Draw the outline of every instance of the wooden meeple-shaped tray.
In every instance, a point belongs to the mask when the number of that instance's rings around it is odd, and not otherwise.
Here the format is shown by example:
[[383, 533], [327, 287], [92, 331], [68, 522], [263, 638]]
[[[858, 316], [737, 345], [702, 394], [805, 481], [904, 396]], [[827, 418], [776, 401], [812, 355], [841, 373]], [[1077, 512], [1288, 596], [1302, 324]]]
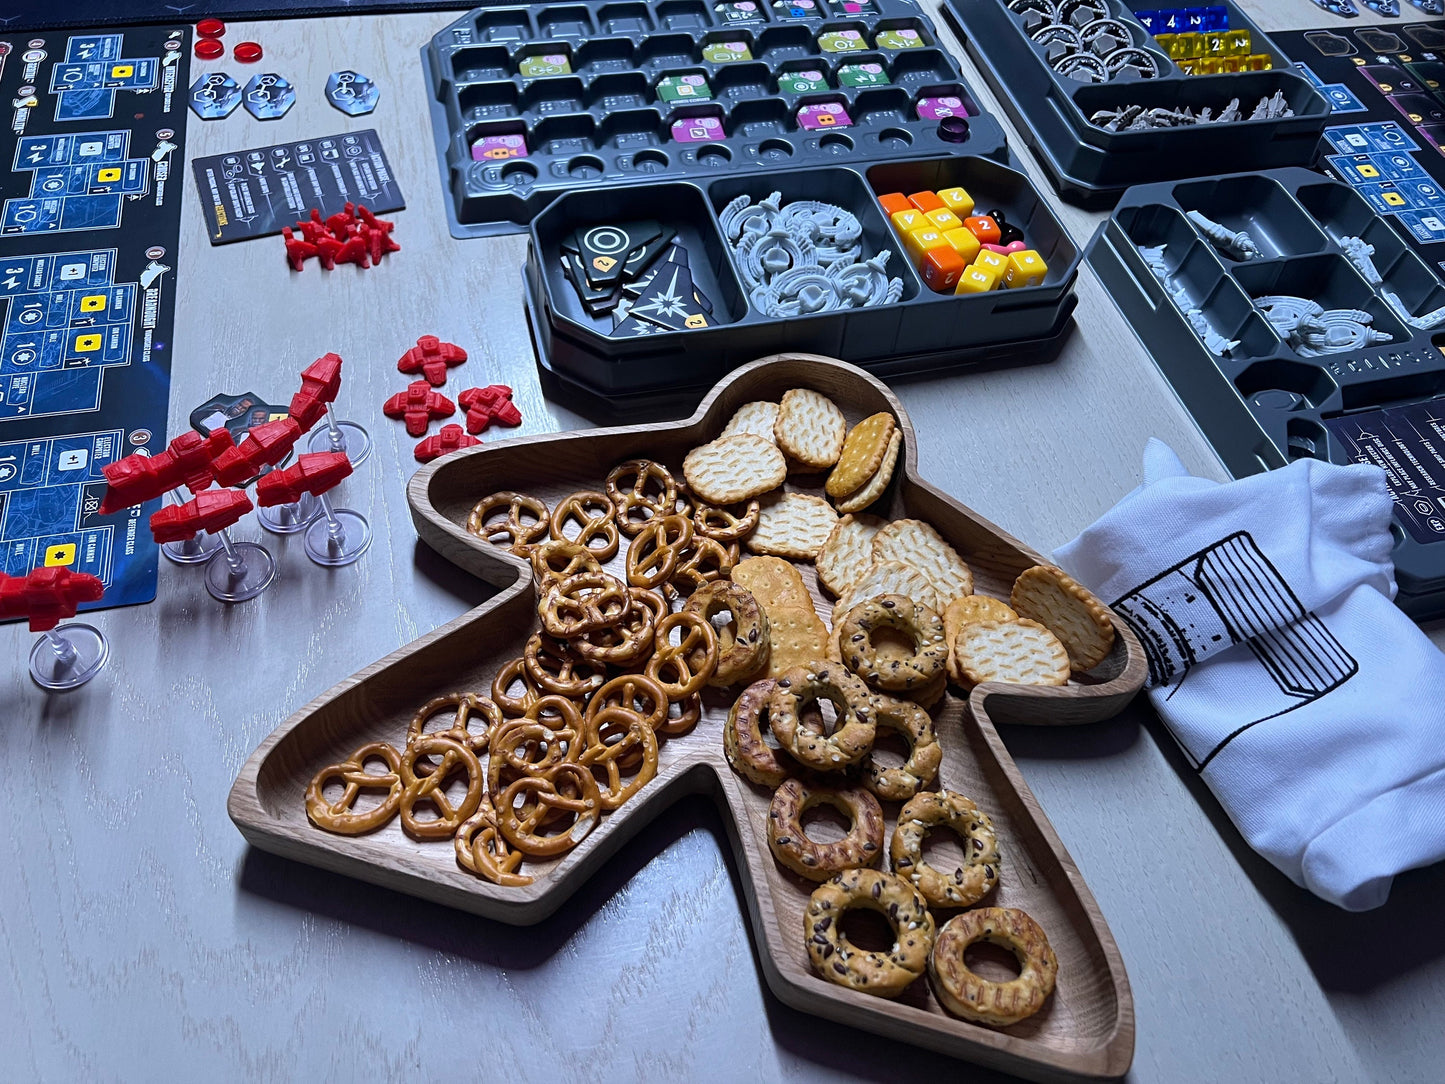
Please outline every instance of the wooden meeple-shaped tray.
[[[436, 695], [467, 690], [486, 693], [503, 662], [519, 656], [537, 621], [529, 564], [465, 532], [467, 514], [478, 498], [502, 488], [528, 492], [550, 504], [579, 489], [598, 489], [612, 465], [635, 456], [661, 460], [678, 472], [686, 451], [715, 437], [738, 406], [752, 400], [776, 400], [789, 388], [809, 386], [833, 398], [852, 424], [877, 411], [890, 411], [901, 428], [906, 450], [875, 513], [928, 520], [971, 563], [978, 591], [1006, 599], [1016, 574], [1043, 558], [917, 477], [914, 432], [898, 400], [882, 383], [854, 367], [827, 358], [793, 354], [764, 359], [738, 369], [713, 389], [690, 419], [662, 425], [624, 427], [497, 441], [440, 459], [414, 475], [408, 494], [420, 537], [455, 564], [502, 589], [491, 600], [344, 681], [287, 719], [249, 758], [230, 793], [229, 813], [249, 842], [268, 851], [513, 924], [533, 924], [550, 914], [633, 834], [684, 794], [703, 791], [719, 799], [742, 873], [764, 974], [778, 997], [799, 1009], [1038, 1080], [1116, 1078], [1131, 1065], [1134, 1035], [1132, 999], [1120, 954], [1084, 881], [999, 739], [990, 719], [1043, 724], [1085, 723], [1114, 715], [1139, 690], [1147, 668], [1139, 643], [1119, 620], [1114, 651], [1096, 670], [1056, 689], [982, 684], [964, 698], [952, 688], [934, 714], [943, 753], [940, 784], [969, 796], [994, 819], [1002, 854], [1001, 883], [985, 904], [1021, 908], [1043, 926], [1060, 961], [1056, 991], [1036, 1017], [998, 1030], [948, 1016], [922, 978], [894, 1001], [843, 989], [812, 972], [803, 943], [802, 914], [814, 886], [776, 864], [764, 834], [771, 793], [733, 773], [724, 756], [721, 727], [736, 690], [708, 690], [702, 719], [691, 733], [663, 742], [657, 777], [562, 858], [525, 863], [535, 882], [525, 887], [500, 887], [459, 868], [450, 842], [416, 842], [403, 833], [398, 819], [367, 836], [345, 837], [318, 830], [308, 822], [303, 798], [311, 777], [367, 742], [384, 741], [401, 748], [412, 713]], [[809, 564], [799, 566], [825, 619], [831, 608]], [[821, 477], [790, 479], [787, 487], [820, 491]], [[898, 806], [884, 803], [890, 834]], [[619, 573], [626, 545], [608, 569]]]

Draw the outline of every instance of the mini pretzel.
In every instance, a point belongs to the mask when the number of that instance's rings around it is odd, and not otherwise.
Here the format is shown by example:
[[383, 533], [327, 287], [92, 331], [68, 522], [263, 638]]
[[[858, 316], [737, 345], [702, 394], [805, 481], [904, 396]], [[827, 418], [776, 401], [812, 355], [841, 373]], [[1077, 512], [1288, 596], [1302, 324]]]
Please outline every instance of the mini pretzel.
[[775, 750], [764, 741], [761, 731], [762, 724], [767, 715], [768, 700], [776, 682], [765, 678], [750, 685], [737, 699], [730, 710], [724, 728], [724, 752], [731, 766], [740, 774], [751, 781], [765, 786], [777, 787], [788, 777], [791, 761], [781, 749]]
[[[853, 869], [838, 875], [814, 891], [804, 915], [805, 942], [812, 965], [822, 977], [847, 988], [884, 997], [895, 997], [925, 972], [935, 941], [935, 925], [920, 894], [899, 878], [883, 872], [867, 869]], [[888, 921], [894, 933], [894, 945], [886, 952], [866, 952], [853, 945], [839, 927], [846, 911], [861, 907], [876, 911]]]
[[564, 645], [551, 637], [539, 632], [528, 639], [524, 652], [525, 671], [534, 683], [547, 692], [566, 697], [582, 697], [603, 683], [605, 670], [595, 663], [573, 658]]
[[[696, 614], [683, 611], [670, 615], [658, 623], [653, 654], [646, 667], [646, 674], [660, 685], [670, 700], [680, 700], [699, 692], [715, 671], [718, 657], [718, 641], [711, 624]], [[669, 641], [673, 629], [683, 629], [679, 645]]]
[[[695, 693], [690, 696], [671, 702], [668, 711], [668, 720], [657, 728], [659, 734], [670, 737], [676, 737], [687, 733], [697, 724], [701, 717], [702, 703], [701, 693]], [[671, 714], [675, 708], [679, 714], [675, 717]]]
[[934, 781], [941, 763], [942, 755], [930, 716], [921, 706], [913, 702], [876, 694], [874, 698], [875, 725], [893, 730], [902, 735], [910, 746], [908, 759], [900, 767], [884, 768], [876, 764], [871, 751], [862, 762], [864, 784], [879, 798], [892, 801], [907, 801]]
[[[588, 769], [574, 763], [562, 763], [540, 776], [525, 776], [514, 781], [503, 794], [499, 802], [499, 829], [506, 840], [523, 853], [537, 857], [551, 857], [564, 853], [581, 842], [599, 822], [602, 806], [598, 785]], [[538, 835], [538, 829], [558, 811], [573, 814], [576, 818], [565, 831], [549, 836]]]
[[608, 473], [606, 480], [606, 491], [615, 508], [617, 521], [621, 531], [631, 537], [639, 533], [650, 520], [660, 515], [672, 514], [677, 498], [677, 485], [669, 470], [660, 463], [644, 459], [635, 459], [619, 464]]
[[[600, 562], [604, 563], [617, 554], [620, 540], [618, 528], [613, 518], [615, 509], [607, 494], [595, 491], [580, 491], [567, 497], [552, 510], [549, 527], [552, 539], [572, 542], [585, 548]], [[567, 529], [573, 521], [581, 527], [575, 538], [568, 536]]]
[[[401, 756], [399, 768], [403, 786], [399, 806], [403, 830], [417, 840], [451, 838], [462, 823], [475, 812], [483, 793], [484, 775], [477, 756], [465, 745], [446, 737], [432, 735], [419, 738], [411, 742]], [[467, 781], [466, 792], [459, 804], [453, 806], [445, 790], [447, 784], [457, 773], [465, 773]], [[420, 803], [429, 803], [438, 813], [436, 820], [420, 821], [415, 817], [415, 807]], [[424, 774], [416, 772], [416, 765], [419, 758], [438, 756], [440, 761]]]
[[[485, 497], [474, 506], [469, 516], [466, 527], [469, 532], [496, 546], [520, 555], [529, 544], [546, 537], [549, 527], [549, 518], [547, 506], [535, 497], [511, 491], [500, 491]], [[493, 522], [493, 516], [502, 509], [506, 509], [506, 519]], [[529, 522], [524, 514], [534, 517]]]
[[[849, 669], [877, 688], [902, 693], [925, 686], [945, 673], [948, 657], [948, 647], [941, 618], [936, 612], [903, 595], [885, 594], [859, 603], [848, 612], [840, 628], [839, 639], [842, 656]], [[912, 653], [882, 656], [872, 641], [873, 631], [880, 628], [892, 629], [908, 637], [912, 644]]]
[[569, 648], [588, 662], [618, 666], [628, 666], [642, 661], [652, 650], [659, 610], [661, 606], [665, 617], [665, 603], [651, 592], [629, 586], [627, 607], [622, 621], [614, 627], [598, 629], [569, 641]]
[[590, 722], [603, 709], [614, 707], [625, 708], [640, 715], [655, 732], [666, 722], [669, 699], [661, 684], [644, 674], [624, 674], [610, 680], [596, 691], [588, 705], [584, 717], [585, 721]]
[[[655, 777], [658, 769], [658, 744], [653, 727], [639, 713], [623, 707], [605, 707], [594, 714], [589, 714], [584, 726], [584, 745], [579, 762], [586, 767], [605, 771], [607, 778], [606, 790], [599, 790], [603, 810], [615, 810]], [[622, 769], [629, 761], [638, 764], [630, 781], [622, 782]]]
[[649, 522], [633, 538], [626, 555], [626, 568], [628, 584], [642, 588], [656, 588], [667, 582], [673, 575], [682, 554], [692, 542], [693, 533], [691, 520], [679, 515], [662, 515]]
[[532, 545], [529, 558], [540, 590], [548, 583], [582, 573], [603, 571], [601, 565], [591, 551], [570, 541], [549, 538]]
[[505, 772], [509, 778], [544, 774], [561, 763], [578, 761], [581, 751], [582, 720], [574, 705], [563, 697], [542, 697], [537, 703], [538, 713], [549, 709], [560, 714], [545, 720], [535, 714], [507, 722], [494, 734], [487, 766], [488, 793], [499, 794], [503, 788]]
[[496, 811], [489, 796], [484, 795], [475, 813], [460, 826], [454, 839], [454, 848], [458, 863], [465, 869], [497, 884], [509, 887], [519, 887], [533, 883], [534, 877], [515, 873], [522, 861], [522, 854], [510, 848], [498, 830]]
[[[807, 879], [820, 882], [844, 870], [873, 865], [882, 853], [884, 822], [881, 807], [872, 794], [860, 787], [837, 789], [807, 785], [795, 777], [784, 781], [775, 792], [769, 811], [768, 838], [770, 849], [780, 864]], [[807, 836], [800, 821], [806, 809], [821, 804], [829, 805], [848, 816], [852, 824], [844, 839], [828, 843], [817, 843]]]
[[683, 593], [690, 593], [710, 583], [727, 577], [733, 567], [738, 563], [740, 552], [736, 543], [725, 545], [713, 539], [694, 535], [691, 545], [681, 552], [669, 584]]
[[[526, 668], [525, 659], [521, 657], [506, 662], [495, 676], [492, 683], [492, 699], [507, 715], [518, 716], [523, 715], [539, 693]], [[511, 695], [510, 690], [519, 680], [523, 686], [523, 692], [517, 696]]]
[[[306, 792], [305, 801], [308, 818], [320, 828], [341, 835], [360, 835], [374, 830], [388, 823], [398, 810], [403, 787], [400, 775], [400, 756], [391, 745], [378, 742], [365, 745], [355, 751], [344, 762], [324, 768], [314, 776]], [[387, 790], [381, 802], [370, 809], [356, 811], [353, 806], [363, 790]], [[336, 802], [329, 802], [322, 796], [326, 783], [338, 779], [346, 786], [342, 795]], [[383, 761], [388, 769], [382, 773], [370, 773], [365, 770], [366, 762], [378, 759]]]
[[711, 625], [716, 614], [727, 612], [732, 620], [720, 630], [715, 626], [719, 653], [715, 672], [708, 684], [721, 687], [737, 684], [747, 680], [766, 666], [770, 655], [771, 641], [768, 619], [752, 594], [740, 586], [724, 579], [701, 586], [684, 605], [683, 612], [695, 613]]
[[[872, 698], [866, 687], [840, 664], [824, 660], [817, 660], [789, 669], [778, 679], [769, 701], [769, 720], [771, 729], [784, 749], [803, 765], [822, 771], [837, 772], [859, 762], [871, 749], [875, 735]], [[837, 725], [832, 735], [825, 735], [804, 725], [802, 719], [803, 710], [820, 699], [828, 699], [837, 710]]]
[[569, 639], [598, 629], [614, 627], [622, 622], [630, 602], [625, 585], [618, 579], [604, 572], [578, 574], [549, 584], [538, 607], [538, 615], [546, 632], [560, 639]]
[[[969, 799], [960, 794], [944, 791], [919, 793], [902, 807], [890, 844], [890, 858], [895, 872], [909, 879], [931, 905], [939, 907], [966, 907], [978, 903], [998, 882], [999, 853], [991, 820]], [[929, 829], [937, 826], [947, 827], [959, 836], [965, 855], [964, 864], [947, 874], [926, 863], [922, 856], [923, 843]]]
[[[754, 499], [740, 505], [718, 507], [705, 504], [697, 504], [692, 517], [696, 533], [723, 543], [738, 542], [745, 538], [757, 527], [760, 517], [760, 504]], [[742, 508], [741, 514], [734, 512], [733, 508]]]
[[[408, 743], [433, 734], [451, 739], [467, 745], [475, 753], [480, 754], [486, 749], [490, 732], [503, 721], [503, 710], [491, 700], [473, 693], [452, 693], [435, 698], [427, 703], [414, 715], [408, 727], [407, 737]], [[430, 721], [449, 713], [451, 725], [443, 730], [429, 732], [425, 728]], [[480, 731], [474, 731], [470, 725], [474, 714], [486, 724]], [[416, 765], [420, 769], [422, 761]]]
[[[1024, 911], [990, 906], [956, 915], [939, 932], [927, 964], [934, 993], [947, 1010], [968, 1020], [1000, 1027], [1014, 1024], [1036, 1013], [1054, 990], [1058, 967], [1057, 959], [1042, 928]], [[1021, 966], [1020, 974], [1010, 981], [998, 983], [985, 980], [967, 967], [964, 957], [967, 947], [979, 941], [987, 941], [1012, 951]]]

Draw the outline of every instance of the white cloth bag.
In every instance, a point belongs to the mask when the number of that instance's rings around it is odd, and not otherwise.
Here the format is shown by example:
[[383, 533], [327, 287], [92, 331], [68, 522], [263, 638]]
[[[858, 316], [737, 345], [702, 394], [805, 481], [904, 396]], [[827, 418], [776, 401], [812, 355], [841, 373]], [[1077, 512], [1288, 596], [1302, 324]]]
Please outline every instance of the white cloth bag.
[[1384, 903], [1394, 874], [1445, 859], [1445, 657], [1394, 604], [1390, 499], [1383, 470], [1367, 465], [1340, 466], [1304, 459], [1285, 468], [1223, 484], [1191, 476], [1167, 444], [1151, 439], [1144, 456], [1145, 482], [1055, 555], [1058, 564], [1112, 605], [1137, 633], [1150, 659], [1149, 697], [1165, 724], [1250, 845], [1299, 885], [1350, 911], [1368, 910]]

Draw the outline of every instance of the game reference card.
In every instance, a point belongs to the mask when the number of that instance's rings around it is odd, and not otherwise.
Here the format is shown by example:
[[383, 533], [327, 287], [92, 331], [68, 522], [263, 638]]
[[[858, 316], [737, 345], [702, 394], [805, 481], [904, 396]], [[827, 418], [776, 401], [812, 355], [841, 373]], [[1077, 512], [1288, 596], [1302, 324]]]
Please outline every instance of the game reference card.
[[1353, 461], [1376, 465], [1384, 470], [1395, 507], [1395, 516], [1417, 542], [1430, 543], [1445, 541], [1445, 400], [1438, 400], [1324, 419], [1326, 427], [1343, 444]]
[[215, 245], [280, 233], [282, 229], [308, 217], [312, 208], [319, 209], [323, 218], [342, 212], [347, 202], [363, 204], [378, 214], [404, 209], [405, 203], [376, 131], [370, 129], [200, 158], [193, 161], [195, 180], [211, 243]]

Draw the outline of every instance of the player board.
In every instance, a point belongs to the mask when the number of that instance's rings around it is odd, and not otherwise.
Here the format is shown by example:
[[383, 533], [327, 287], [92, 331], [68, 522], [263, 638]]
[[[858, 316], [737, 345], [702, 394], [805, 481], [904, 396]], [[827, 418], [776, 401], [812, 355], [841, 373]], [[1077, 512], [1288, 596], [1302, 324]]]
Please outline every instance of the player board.
[[148, 601], [155, 595], [159, 553], [144, 522], [159, 502], [100, 517], [104, 465], [136, 451], [157, 452], [165, 447], [180, 208], [189, 42], [189, 28], [145, 27], [106, 32], [0, 37], [0, 106], [7, 122], [0, 134], [0, 571], [19, 576], [36, 567], [61, 565], [98, 576], [107, 585], [104, 600], [86, 609]]
[[1272, 34], [1273, 39], [1332, 103], [1332, 117], [1321, 144], [1319, 167], [1351, 185], [1381, 214], [1393, 223], [1430, 264], [1445, 269], [1445, 20], [1397, 25], [1359, 26]]

